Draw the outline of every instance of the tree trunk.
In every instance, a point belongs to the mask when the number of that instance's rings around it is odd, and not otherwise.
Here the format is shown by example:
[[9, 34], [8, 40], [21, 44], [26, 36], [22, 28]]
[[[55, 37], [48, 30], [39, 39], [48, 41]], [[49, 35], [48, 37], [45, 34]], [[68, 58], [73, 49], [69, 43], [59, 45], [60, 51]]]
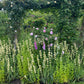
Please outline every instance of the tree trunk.
[[83, 15], [82, 23], [80, 31], [80, 37], [84, 47], [84, 17]]

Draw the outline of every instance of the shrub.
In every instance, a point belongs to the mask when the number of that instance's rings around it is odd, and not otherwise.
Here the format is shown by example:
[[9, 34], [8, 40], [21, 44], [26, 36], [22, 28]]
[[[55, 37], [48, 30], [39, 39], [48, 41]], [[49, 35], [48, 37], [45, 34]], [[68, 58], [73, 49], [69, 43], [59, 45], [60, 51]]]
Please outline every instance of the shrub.
[[[56, 25], [54, 24], [54, 17], [52, 13], [49, 13], [47, 14], [47, 13], [41, 13], [40, 11], [29, 11], [29, 12], [26, 12], [25, 18], [24, 18], [24, 28], [26, 28], [28, 31], [31, 31], [33, 27], [36, 27], [36, 28], [39, 27], [40, 29], [43, 27], [44, 27], [44, 26], [47, 27], [48, 26], [48, 23], [53, 23], [54, 25]], [[50, 19], [52, 17], [52, 19]], [[53, 20], [52, 19], [53, 19]]]
[[8, 38], [7, 34], [7, 30], [8, 31], [7, 29], [8, 23], [8, 17], [7, 13], [3, 10], [2, 12], [0, 9], [0, 39], [2, 40], [6, 40], [7, 42], [7, 36]]

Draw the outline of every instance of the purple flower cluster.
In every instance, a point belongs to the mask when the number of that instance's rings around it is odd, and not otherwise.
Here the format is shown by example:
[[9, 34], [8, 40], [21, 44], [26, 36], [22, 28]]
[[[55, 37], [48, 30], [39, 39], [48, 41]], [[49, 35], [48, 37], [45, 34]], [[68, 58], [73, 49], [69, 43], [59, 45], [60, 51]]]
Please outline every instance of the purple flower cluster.
[[45, 43], [43, 41], [43, 47], [42, 47], [44, 51], [45, 49]]
[[36, 41], [34, 43], [35, 50], [37, 50], [38, 49]]
[[[47, 41], [50, 39], [52, 39], [53, 32], [53, 28], [50, 29], [50, 35], [52, 35], [48, 37], [50, 38], [46, 37], [45, 37], [47, 33], [47, 28], [45, 27], [44, 26], [43, 33], [42, 35], [46, 42]], [[36, 37], [34, 38], [39, 38], [37, 37], [41, 35], [35, 35], [34, 30], [35, 31], [35, 30], [39, 30], [39, 28], [37, 28], [33, 27], [34, 32], [33, 30], [33, 32], [30, 33], [30, 35]], [[35, 39], [34, 44], [35, 50], [37, 50], [38, 49], [37, 44]], [[44, 40], [43, 43], [43, 48], [42, 46], [43, 50], [47, 50], [46, 49], [45, 45], [46, 47]], [[53, 43], [50, 43], [48, 46], [49, 48], [53, 46]], [[54, 37], [55, 42], [57, 39], [57, 37]]]

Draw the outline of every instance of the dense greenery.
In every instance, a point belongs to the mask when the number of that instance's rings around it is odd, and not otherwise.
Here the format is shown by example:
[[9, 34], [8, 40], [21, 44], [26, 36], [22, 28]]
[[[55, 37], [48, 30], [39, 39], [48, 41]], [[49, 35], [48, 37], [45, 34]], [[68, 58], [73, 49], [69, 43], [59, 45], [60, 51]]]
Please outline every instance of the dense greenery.
[[[0, 53], [0, 59], [2, 59], [2, 61], [0, 63], [1, 66], [0, 71], [2, 75], [0, 75], [0, 80], [6, 81], [10, 82], [11, 81], [15, 79], [19, 79], [27, 84], [30, 83], [36, 83], [38, 84], [42, 82], [42, 83], [47, 84], [59, 83], [64, 83], [75, 81], [77, 80], [84, 75], [84, 68], [83, 70], [84, 63], [83, 63], [84, 58], [83, 56], [80, 60], [80, 52], [78, 52], [78, 50], [75, 44], [74, 43], [74, 47], [73, 45], [71, 52], [68, 48], [69, 48], [66, 42], [62, 43], [59, 44], [57, 40], [55, 41], [54, 45], [49, 48], [48, 47], [48, 51], [46, 50], [35, 50], [34, 48], [34, 44], [33, 46], [32, 41], [30, 37], [27, 38], [30, 40], [25, 40], [21, 43], [17, 43], [17, 50], [18, 54], [16, 54], [16, 52], [10, 40], [9, 39], [9, 44], [4, 43], [4, 45], [3, 46], [1, 41], [0, 43], [1, 47], [0, 49], [2, 50]], [[54, 52], [53, 50], [54, 48]], [[17, 57], [17, 61], [16, 59]], [[16, 65], [17, 63], [17, 67]], [[5, 64], [5, 68], [4, 66]]]
[[7, 23], [8, 19], [8, 14], [3, 11], [5, 10], [1, 10], [0, 13], [0, 39], [2, 40], [7, 39], [8, 35], [7, 37], [8, 33], [7, 31], [8, 31], [7, 27], [8, 25], [8, 21]]
[[84, 0], [5, 0], [1, 2], [0, 3], [0, 83], [2, 84], [6, 82], [8, 83], [8, 84], [16, 79], [20, 80], [22, 84], [34, 84], [32, 83], [39, 84], [51, 84], [70, 83], [75, 84], [76, 82], [84, 79], [84, 47], [83, 49], [84, 43], [84, 33], [84, 9], [83, 11]]
[[[44, 8], [44, 9], [47, 8], [51, 8], [49, 11], [53, 9], [53, 7], [56, 9], [58, 9], [59, 16], [58, 20], [59, 18], [58, 23], [58, 31], [59, 33], [63, 33], [63, 34], [60, 34], [60, 40], [73, 39], [72, 42], [75, 42], [73, 40], [75, 39], [71, 38], [68, 39], [68, 37], [66, 37], [66, 35], [63, 36], [64, 33], [62, 32], [65, 30], [62, 28], [67, 28], [69, 25], [69, 27], [65, 32], [68, 30], [72, 30], [71, 31], [72, 32], [72, 36], [74, 36], [74, 32], [73, 32], [74, 31], [76, 31], [76, 28], [77, 27], [74, 28], [74, 24], [73, 22], [77, 20], [76, 19], [80, 16], [80, 11], [82, 0], [74, 0], [76, 1], [70, 0], [56, 0], [56, 1], [54, 0], [50, 1], [52, 0], [47, 0], [43, 1], [39, 0], [32, 0], [34, 1], [30, 0], [23, 0], [25, 1], [21, 0], [22, 1], [14, 0], [9, 0], [3, 3], [5, 3], [5, 8], [8, 12], [10, 19], [11, 17], [10, 23], [11, 21], [10, 25], [14, 28], [13, 29], [11, 32], [13, 33], [11, 34], [16, 36], [14, 32], [16, 29], [18, 33], [19, 32], [20, 35], [20, 28], [21, 28], [20, 26], [23, 20], [22, 20], [24, 16], [24, 11], [28, 9], [40, 9], [40, 10]], [[51, 11], [52, 13], [56, 15], [54, 11]], [[65, 17], [66, 17], [66, 19], [62, 19]], [[72, 31], [73, 27], [75, 30], [73, 30]], [[72, 28], [72, 29], [70, 28], [71, 26]], [[66, 33], [69, 34], [71, 33]], [[70, 43], [71, 43], [71, 42], [67, 42]], [[70, 35], [69, 36], [70, 38]]]

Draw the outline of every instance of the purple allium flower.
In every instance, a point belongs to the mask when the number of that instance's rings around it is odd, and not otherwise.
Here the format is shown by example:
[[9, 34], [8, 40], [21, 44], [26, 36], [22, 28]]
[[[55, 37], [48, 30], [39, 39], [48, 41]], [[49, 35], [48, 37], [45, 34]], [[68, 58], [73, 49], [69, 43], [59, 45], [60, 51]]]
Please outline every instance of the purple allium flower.
[[36, 28], [36, 30], [39, 30], [39, 28]]
[[30, 35], [33, 36], [33, 32], [31, 32]]
[[35, 35], [35, 37], [36, 39], [38, 35]]
[[53, 33], [53, 31], [50, 31], [51, 36]]
[[37, 48], [37, 44], [35, 40], [34, 44], [35, 50], [39, 49]]
[[62, 54], [64, 54], [64, 51], [62, 51]]
[[43, 30], [44, 34], [46, 31], [47, 30]]
[[57, 37], [55, 37], [54, 40], [57, 40]]
[[53, 45], [53, 43], [51, 43], [50, 46], [51, 48]]
[[42, 47], [44, 51], [45, 49], [45, 43], [43, 41], [43, 47]]

